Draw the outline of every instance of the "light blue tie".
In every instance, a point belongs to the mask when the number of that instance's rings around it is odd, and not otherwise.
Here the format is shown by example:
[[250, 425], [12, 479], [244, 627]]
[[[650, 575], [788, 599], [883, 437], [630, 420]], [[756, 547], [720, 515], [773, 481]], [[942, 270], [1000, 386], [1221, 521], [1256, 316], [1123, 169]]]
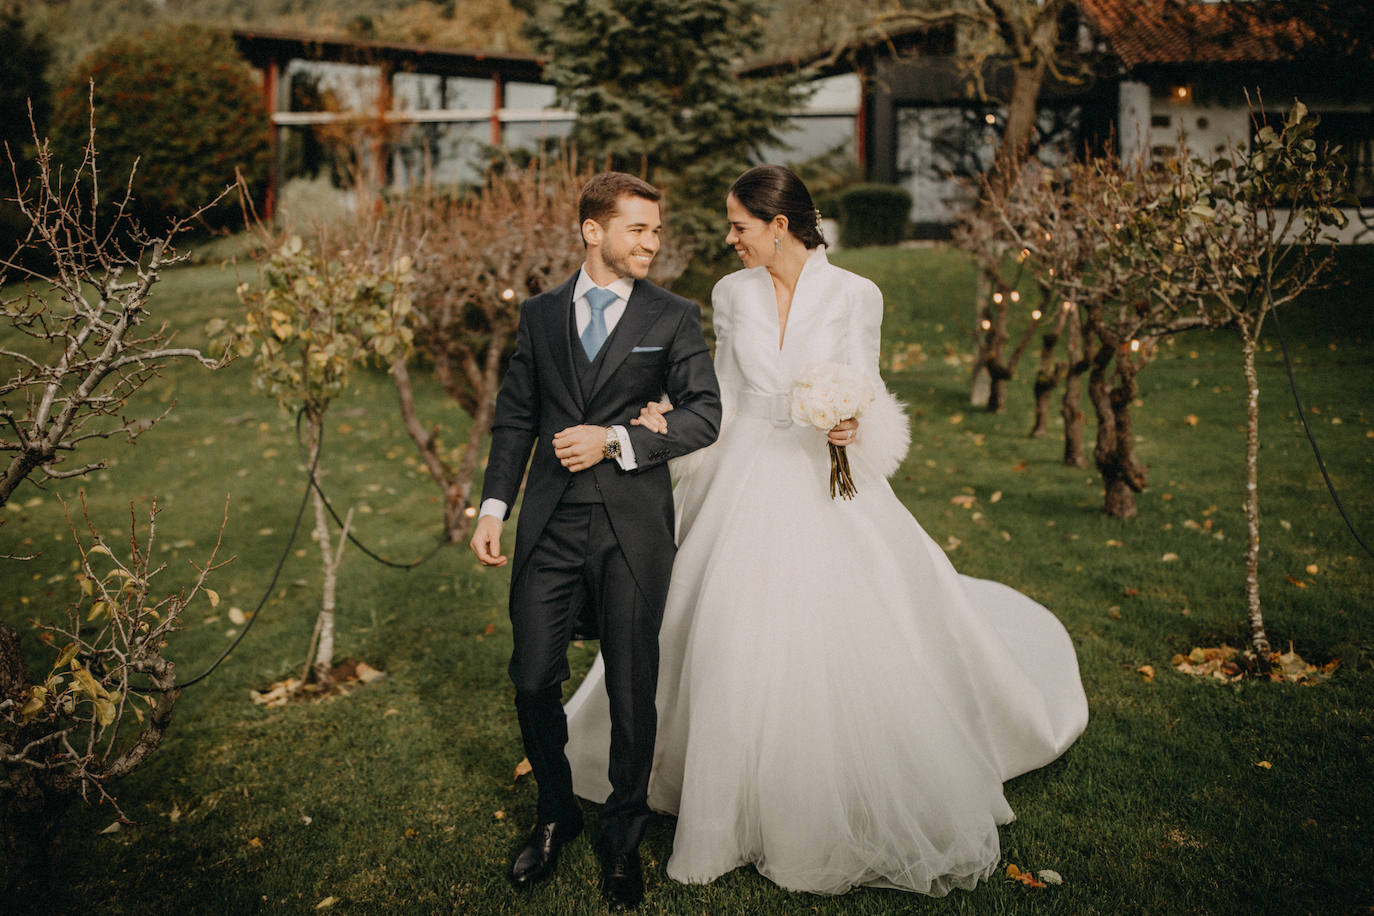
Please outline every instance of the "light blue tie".
[[594, 360], [608, 336], [604, 315], [605, 309], [620, 298], [615, 292], [607, 288], [593, 287], [586, 292], [585, 297], [591, 310], [590, 319], [580, 338], [584, 350], [589, 360]]

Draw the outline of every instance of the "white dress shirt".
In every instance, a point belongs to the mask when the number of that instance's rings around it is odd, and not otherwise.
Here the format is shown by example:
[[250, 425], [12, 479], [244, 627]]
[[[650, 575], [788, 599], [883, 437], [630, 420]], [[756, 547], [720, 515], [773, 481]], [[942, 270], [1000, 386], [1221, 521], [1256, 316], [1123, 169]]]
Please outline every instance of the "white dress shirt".
[[[606, 307], [603, 313], [608, 339], [626, 310], [634, 284], [634, 278], [622, 277], [605, 287], [617, 295], [617, 300]], [[586, 292], [598, 285], [588, 275], [584, 264], [578, 275], [574, 288], [574, 313], [577, 337], [581, 337], [591, 319], [591, 310], [586, 298]], [[615, 430], [621, 446], [620, 454], [615, 460], [623, 470], [634, 470], [637, 466], [633, 446], [624, 425], [610, 427]], [[479, 516], [492, 515], [504, 520], [508, 507], [503, 500], [488, 498], [481, 503]]]

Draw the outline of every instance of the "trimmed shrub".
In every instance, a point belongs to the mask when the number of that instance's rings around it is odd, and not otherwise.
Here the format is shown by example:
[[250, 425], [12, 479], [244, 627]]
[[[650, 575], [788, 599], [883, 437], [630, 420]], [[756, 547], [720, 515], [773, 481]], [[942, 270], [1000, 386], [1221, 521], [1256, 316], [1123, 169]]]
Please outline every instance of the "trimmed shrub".
[[904, 188], [892, 185], [864, 184], [847, 188], [839, 196], [839, 218], [841, 226], [841, 244], [846, 248], [897, 244], [904, 237], [912, 202], [911, 194]]
[[[134, 181], [135, 216], [150, 232], [160, 232], [169, 217], [187, 215], [210, 201], [235, 180], [235, 169], [241, 169], [252, 189], [265, 188], [270, 163], [268, 119], [259, 84], [251, 68], [239, 56], [230, 36], [195, 26], [179, 26], [113, 40], [84, 60], [61, 88], [54, 104], [52, 131], [55, 155], [70, 168], [78, 165], [89, 127], [88, 95], [90, 80], [95, 84], [95, 127], [100, 156], [102, 198], [111, 199], [121, 194], [137, 159]], [[229, 224], [240, 216], [237, 203], [230, 200], [203, 215], [212, 229]]]

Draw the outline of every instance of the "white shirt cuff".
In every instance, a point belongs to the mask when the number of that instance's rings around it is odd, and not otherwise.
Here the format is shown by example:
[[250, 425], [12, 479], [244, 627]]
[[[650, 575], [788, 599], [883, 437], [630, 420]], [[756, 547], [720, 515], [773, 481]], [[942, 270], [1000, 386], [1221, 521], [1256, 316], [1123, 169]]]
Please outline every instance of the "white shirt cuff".
[[488, 498], [481, 502], [479, 510], [479, 518], [488, 515], [496, 517], [499, 521], [505, 519], [508, 507], [506, 503], [500, 499]]
[[615, 460], [620, 468], [627, 471], [637, 469], [637, 463], [632, 443], [624, 426], [617, 425], [612, 427], [616, 434], [620, 443], [620, 453]]

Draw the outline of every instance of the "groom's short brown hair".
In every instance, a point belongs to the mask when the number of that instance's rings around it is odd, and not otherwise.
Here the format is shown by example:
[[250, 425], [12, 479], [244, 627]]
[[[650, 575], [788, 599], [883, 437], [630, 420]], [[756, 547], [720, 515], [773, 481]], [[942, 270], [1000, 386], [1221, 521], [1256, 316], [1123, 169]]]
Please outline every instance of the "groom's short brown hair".
[[661, 198], [661, 191], [647, 182], [627, 173], [608, 171], [593, 176], [581, 189], [578, 204], [578, 222], [579, 228], [586, 220], [591, 219], [603, 224], [617, 212], [617, 203], [620, 197], [627, 195], [638, 197], [657, 203]]

